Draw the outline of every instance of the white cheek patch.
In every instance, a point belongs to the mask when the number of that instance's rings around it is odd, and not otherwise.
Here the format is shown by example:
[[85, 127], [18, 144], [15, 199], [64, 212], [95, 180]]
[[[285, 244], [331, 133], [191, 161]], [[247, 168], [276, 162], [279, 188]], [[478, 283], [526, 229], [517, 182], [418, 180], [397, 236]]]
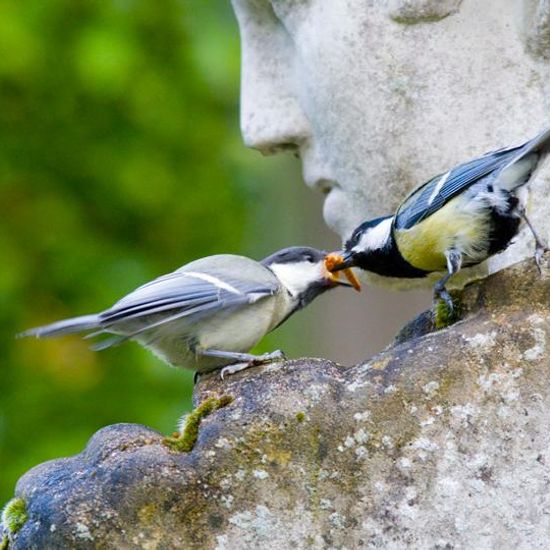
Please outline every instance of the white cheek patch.
[[304, 292], [311, 283], [322, 278], [322, 265], [318, 263], [314, 264], [307, 262], [289, 264], [273, 264], [269, 266], [283, 285], [287, 288], [291, 295], [296, 296]]
[[378, 225], [368, 229], [361, 237], [357, 245], [351, 250], [358, 252], [369, 250], [375, 250], [384, 247], [388, 240], [390, 235], [393, 218], [389, 217], [378, 224]]

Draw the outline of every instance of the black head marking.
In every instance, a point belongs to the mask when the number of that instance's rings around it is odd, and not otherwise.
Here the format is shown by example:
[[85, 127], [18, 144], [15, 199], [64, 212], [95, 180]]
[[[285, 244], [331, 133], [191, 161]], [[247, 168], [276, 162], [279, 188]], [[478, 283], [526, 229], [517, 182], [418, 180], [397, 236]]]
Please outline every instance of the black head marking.
[[384, 216], [373, 219], [364, 222], [355, 229], [352, 234], [350, 238], [346, 241], [345, 246], [345, 250], [349, 251], [355, 246], [357, 245], [361, 237], [368, 229], [373, 228], [377, 226], [382, 222], [387, 219], [393, 216]]
[[385, 245], [379, 248], [362, 250], [353, 250], [354, 247], [359, 244], [362, 236], [370, 229], [374, 228], [393, 216], [386, 216], [366, 221], [355, 229], [352, 235], [345, 245], [345, 251], [353, 261], [353, 265], [362, 269], [368, 271], [384, 276], [402, 278], [416, 278], [426, 276], [427, 272], [416, 268], [407, 262], [401, 255], [396, 245], [393, 235], [391, 231]]
[[273, 264], [287, 264], [305, 262], [317, 263], [323, 260], [327, 253], [310, 247], [290, 247], [278, 251], [262, 260], [261, 263], [265, 266], [269, 266]]

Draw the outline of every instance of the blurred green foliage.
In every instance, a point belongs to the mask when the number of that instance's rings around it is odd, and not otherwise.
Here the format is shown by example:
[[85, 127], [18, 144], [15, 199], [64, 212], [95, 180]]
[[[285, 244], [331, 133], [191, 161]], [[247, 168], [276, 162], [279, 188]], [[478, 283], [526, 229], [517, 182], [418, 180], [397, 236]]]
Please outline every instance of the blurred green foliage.
[[[0, 1], [0, 339], [0, 503], [12, 496], [14, 482], [26, 469], [45, 460], [78, 452], [96, 429], [113, 422], [140, 422], [171, 433], [179, 416], [190, 406], [193, 374], [169, 369], [135, 344], [93, 354], [79, 337], [39, 341], [13, 339], [18, 331], [55, 320], [102, 309], [136, 286], [199, 256], [222, 252], [269, 254], [276, 239], [261, 247], [257, 240], [270, 235], [266, 228], [250, 239], [251, 229], [270, 208], [263, 200], [261, 182], [271, 183], [241, 144], [238, 129], [239, 34], [228, 3], [199, 0], [50, 0]], [[293, 167], [284, 161], [279, 176]]]

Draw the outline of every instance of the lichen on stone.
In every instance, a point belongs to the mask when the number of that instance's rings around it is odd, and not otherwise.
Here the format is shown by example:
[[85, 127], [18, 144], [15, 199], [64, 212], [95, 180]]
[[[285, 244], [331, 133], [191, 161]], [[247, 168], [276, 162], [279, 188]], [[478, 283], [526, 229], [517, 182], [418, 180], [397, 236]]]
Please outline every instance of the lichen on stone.
[[11, 534], [16, 534], [28, 519], [25, 500], [19, 497], [15, 497], [7, 503], [2, 511], [1, 518], [1, 525]]
[[189, 452], [193, 449], [198, 437], [200, 423], [203, 421], [201, 420], [215, 411], [228, 405], [235, 399], [229, 395], [223, 395], [220, 397], [211, 397], [205, 400], [197, 407], [186, 416], [184, 424], [180, 429], [180, 433], [173, 436], [164, 438], [163, 443], [173, 451], [182, 452]]
[[296, 418], [297, 422], [301, 423], [302, 422], [305, 420], [305, 413], [303, 412], [299, 412], [297, 413], [296, 414]]

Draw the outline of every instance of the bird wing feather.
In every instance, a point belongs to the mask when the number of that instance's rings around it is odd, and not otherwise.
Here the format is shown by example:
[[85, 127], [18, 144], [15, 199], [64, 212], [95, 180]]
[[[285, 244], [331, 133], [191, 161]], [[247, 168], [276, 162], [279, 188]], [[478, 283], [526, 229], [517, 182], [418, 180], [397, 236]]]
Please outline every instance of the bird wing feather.
[[[100, 314], [101, 326], [106, 329], [113, 328], [118, 324], [137, 319], [143, 320], [150, 316], [155, 316], [151, 323], [144, 325], [145, 330], [156, 327], [182, 317], [190, 317], [194, 320], [206, 312], [212, 313], [217, 310], [240, 307], [254, 302], [261, 298], [273, 295], [277, 290], [277, 286], [261, 284], [235, 278], [231, 279], [225, 278], [217, 284], [217, 279], [202, 273], [186, 273], [180, 271], [157, 279], [139, 288], [118, 302], [111, 308]], [[165, 317], [159, 319], [158, 314], [165, 314]]]
[[413, 191], [403, 202], [398, 209], [395, 217], [394, 226], [398, 230], [409, 229], [437, 211], [454, 197], [486, 176], [495, 171], [508, 165], [525, 145], [492, 152], [476, 159], [460, 165], [445, 174], [441, 174], [430, 180]]
[[187, 318], [189, 325], [201, 321], [206, 314], [214, 315], [224, 310], [229, 311], [251, 304], [277, 293], [280, 289], [280, 282], [269, 269], [249, 258], [231, 255], [219, 255], [196, 260], [174, 272], [160, 277], [143, 285], [120, 300], [115, 305], [99, 314], [69, 319], [29, 330], [21, 335], [44, 337], [80, 332], [88, 332], [86, 339], [106, 333], [111, 333], [116, 335], [95, 345], [92, 349], [102, 349], [180, 319]]

